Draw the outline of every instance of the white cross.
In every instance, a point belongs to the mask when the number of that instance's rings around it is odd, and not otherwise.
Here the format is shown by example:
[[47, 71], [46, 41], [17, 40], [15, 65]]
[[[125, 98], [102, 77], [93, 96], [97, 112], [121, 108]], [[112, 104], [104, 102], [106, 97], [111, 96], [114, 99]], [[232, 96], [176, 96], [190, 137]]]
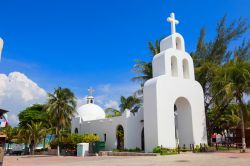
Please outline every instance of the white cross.
[[172, 34], [176, 33], [176, 27], [175, 27], [178, 23], [179, 25], [179, 21], [175, 19], [175, 15], [176, 14], [172, 13], [171, 12], [170, 17], [167, 18], [167, 21], [171, 23], [171, 32]]
[[94, 91], [94, 90], [91, 86], [88, 90], [89, 96], [92, 96]]

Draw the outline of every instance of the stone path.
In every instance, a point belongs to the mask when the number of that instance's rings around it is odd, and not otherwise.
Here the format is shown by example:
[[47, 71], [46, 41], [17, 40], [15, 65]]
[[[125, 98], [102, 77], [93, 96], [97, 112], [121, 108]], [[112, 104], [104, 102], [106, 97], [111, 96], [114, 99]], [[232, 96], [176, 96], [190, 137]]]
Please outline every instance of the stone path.
[[144, 166], [203, 166], [250, 166], [250, 153], [246, 153], [242, 154], [237, 151], [230, 152], [210, 153], [192, 154], [194, 153], [186, 153], [178, 155], [163, 156], [151, 157], [88, 157], [84, 158], [78, 157], [67, 157], [45, 156], [6, 156], [4, 159], [4, 166], [84, 166]]

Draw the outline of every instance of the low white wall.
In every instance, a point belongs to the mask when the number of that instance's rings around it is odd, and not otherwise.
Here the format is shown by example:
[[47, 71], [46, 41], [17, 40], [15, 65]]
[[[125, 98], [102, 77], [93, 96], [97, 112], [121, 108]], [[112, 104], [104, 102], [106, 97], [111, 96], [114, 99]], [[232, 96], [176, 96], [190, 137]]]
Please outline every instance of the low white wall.
[[89, 133], [97, 134], [100, 138], [101, 141], [105, 141], [104, 138], [104, 134], [106, 134], [106, 137], [105, 150], [112, 150], [117, 148], [116, 131], [118, 126], [121, 124], [124, 130], [124, 147], [128, 149], [137, 148], [135, 147], [141, 148], [141, 134], [143, 127], [143, 112], [141, 109], [134, 115], [128, 110], [127, 110], [120, 116], [116, 117], [97, 120], [87, 121], [83, 121], [78, 117], [72, 119], [72, 127], [71, 132], [74, 133], [76, 127], [77, 128], [78, 128], [79, 133], [84, 134], [91, 134]]

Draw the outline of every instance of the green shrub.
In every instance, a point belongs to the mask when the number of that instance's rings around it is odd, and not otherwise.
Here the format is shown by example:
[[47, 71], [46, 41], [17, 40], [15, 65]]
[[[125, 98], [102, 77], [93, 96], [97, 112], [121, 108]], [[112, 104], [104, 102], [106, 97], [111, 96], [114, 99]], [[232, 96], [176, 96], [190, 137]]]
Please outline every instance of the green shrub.
[[222, 151], [233, 150], [238, 150], [238, 148], [234, 147], [220, 146], [218, 146], [218, 151]]
[[57, 147], [57, 143], [58, 145], [57, 140], [58, 139], [55, 139], [51, 141], [50, 144], [51, 149], [56, 149]]
[[39, 152], [48, 151], [48, 148], [44, 148], [40, 149], [35, 149], [35, 152]]
[[86, 134], [82, 136], [84, 137], [83, 138], [82, 141], [86, 143], [88, 143], [98, 141], [100, 140], [99, 136], [92, 134]]
[[139, 152], [143, 151], [139, 148], [137, 147], [134, 149], [113, 149], [113, 152]]
[[166, 148], [159, 146], [158, 146], [153, 149], [153, 153], [159, 153], [161, 155], [165, 155], [178, 154], [178, 152], [177, 148]]
[[[96, 135], [92, 134], [86, 134], [82, 135], [78, 134], [69, 134], [71, 135], [64, 136], [60, 141], [60, 147], [63, 149], [76, 149], [77, 144], [80, 143], [88, 143], [98, 141], [101, 139]], [[50, 146], [52, 149], [56, 149], [57, 148], [58, 140], [59, 139], [54, 139], [54, 140], [50, 142]]]
[[161, 148], [162, 147], [158, 146], [153, 149], [153, 153], [161, 153]]
[[194, 152], [195, 153], [201, 152], [200, 151], [200, 145], [195, 145]]

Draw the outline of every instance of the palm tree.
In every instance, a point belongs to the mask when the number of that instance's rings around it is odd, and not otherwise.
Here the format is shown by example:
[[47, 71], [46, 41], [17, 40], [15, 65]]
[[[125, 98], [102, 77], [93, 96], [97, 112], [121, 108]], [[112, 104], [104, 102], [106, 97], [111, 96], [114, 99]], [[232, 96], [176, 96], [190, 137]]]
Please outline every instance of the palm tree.
[[127, 98], [123, 96], [121, 96], [120, 100], [121, 104], [119, 106], [121, 110], [121, 112], [123, 112], [127, 109], [128, 109], [133, 113], [137, 112], [139, 107], [138, 105], [141, 103], [140, 99], [136, 98], [137, 97], [131, 96], [127, 97]]
[[35, 148], [43, 139], [46, 134], [46, 128], [44, 128], [42, 122], [34, 123], [32, 122], [31, 124], [27, 124], [27, 128], [26, 133], [29, 134], [30, 138], [30, 141], [32, 153], [34, 155]]
[[246, 107], [246, 111], [244, 117], [245, 117], [247, 118], [243, 118], [245, 119], [245, 123], [246, 127], [248, 127], [249, 129], [250, 125], [250, 101], [248, 101], [248, 103], [244, 106]]
[[246, 111], [245, 103], [244, 105], [243, 100], [243, 95], [245, 94], [249, 94], [250, 90], [250, 65], [249, 61], [240, 60], [237, 55], [233, 60], [226, 64], [225, 63], [225, 68], [222, 70], [223, 74], [224, 79], [225, 77], [226, 86], [226, 90], [228, 94], [232, 94], [235, 98], [239, 108], [239, 112], [241, 121], [242, 139], [242, 150], [244, 153], [246, 149], [245, 134], [244, 114]]
[[6, 141], [8, 144], [7, 151], [9, 151], [9, 147], [12, 142], [12, 141], [15, 137], [14, 130], [14, 128], [13, 128], [9, 125], [3, 129], [3, 132], [6, 136]]
[[76, 103], [74, 94], [67, 88], [62, 88], [60, 87], [56, 89], [55, 90], [53, 94], [50, 94], [49, 92], [48, 97], [47, 110], [52, 121], [53, 125], [55, 125], [56, 134], [58, 139], [58, 145], [57, 149], [58, 153], [58, 157], [60, 154], [60, 150], [59, 146], [60, 140], [60, 132], [61, 130], [70, 126], [70, 123], [72, 118], [75, 114], [76, 112], [75, 107], [76, 109]]
[[[137, 81], [141, 82], [142, 85], [148, 80], [152, 78], [153, 77], [152, 64], [151, 59], [150, 62], [147, 62], [143, 60], [138, 59], [134, 61], [137, 63], [134, 65], [133, 70], [134, 71], [137, 73], [139, 73], [139, 75], [132, 78], [132, 81]], [[148, 43], [148, 47], [152, 55], [152, 57], [159, 53], [160, 53], [160, 44], [159, 40], [156, 40], [154, 46], [152, 42], [150, 42]]]
[[106, 117], [109, 118], [114, 117], [121, 116], [121, 112], [113, 108], [107, 108], [106, 110], [105, 108]]
[[238, 105], [236, 104], [230, 104], [227, 108], [226, 110], [216, 123], [216, 125], [219, 129], [220, 130], [219, 133], [222, 132], [226, 131], [224, 130], [236, 129], [240, 123], [241, 120], [238, 112]]
[[19, 128], [18, 135], [17, 133], [17, 137], [19, 141], [20, 142], [21, 142], [25, 144], [25, 154], [28, 154], [29, 152], [29, 146], [27, 146], [31, 144], [31, 136], [27, 126], [25, 127], [23, 127]]

